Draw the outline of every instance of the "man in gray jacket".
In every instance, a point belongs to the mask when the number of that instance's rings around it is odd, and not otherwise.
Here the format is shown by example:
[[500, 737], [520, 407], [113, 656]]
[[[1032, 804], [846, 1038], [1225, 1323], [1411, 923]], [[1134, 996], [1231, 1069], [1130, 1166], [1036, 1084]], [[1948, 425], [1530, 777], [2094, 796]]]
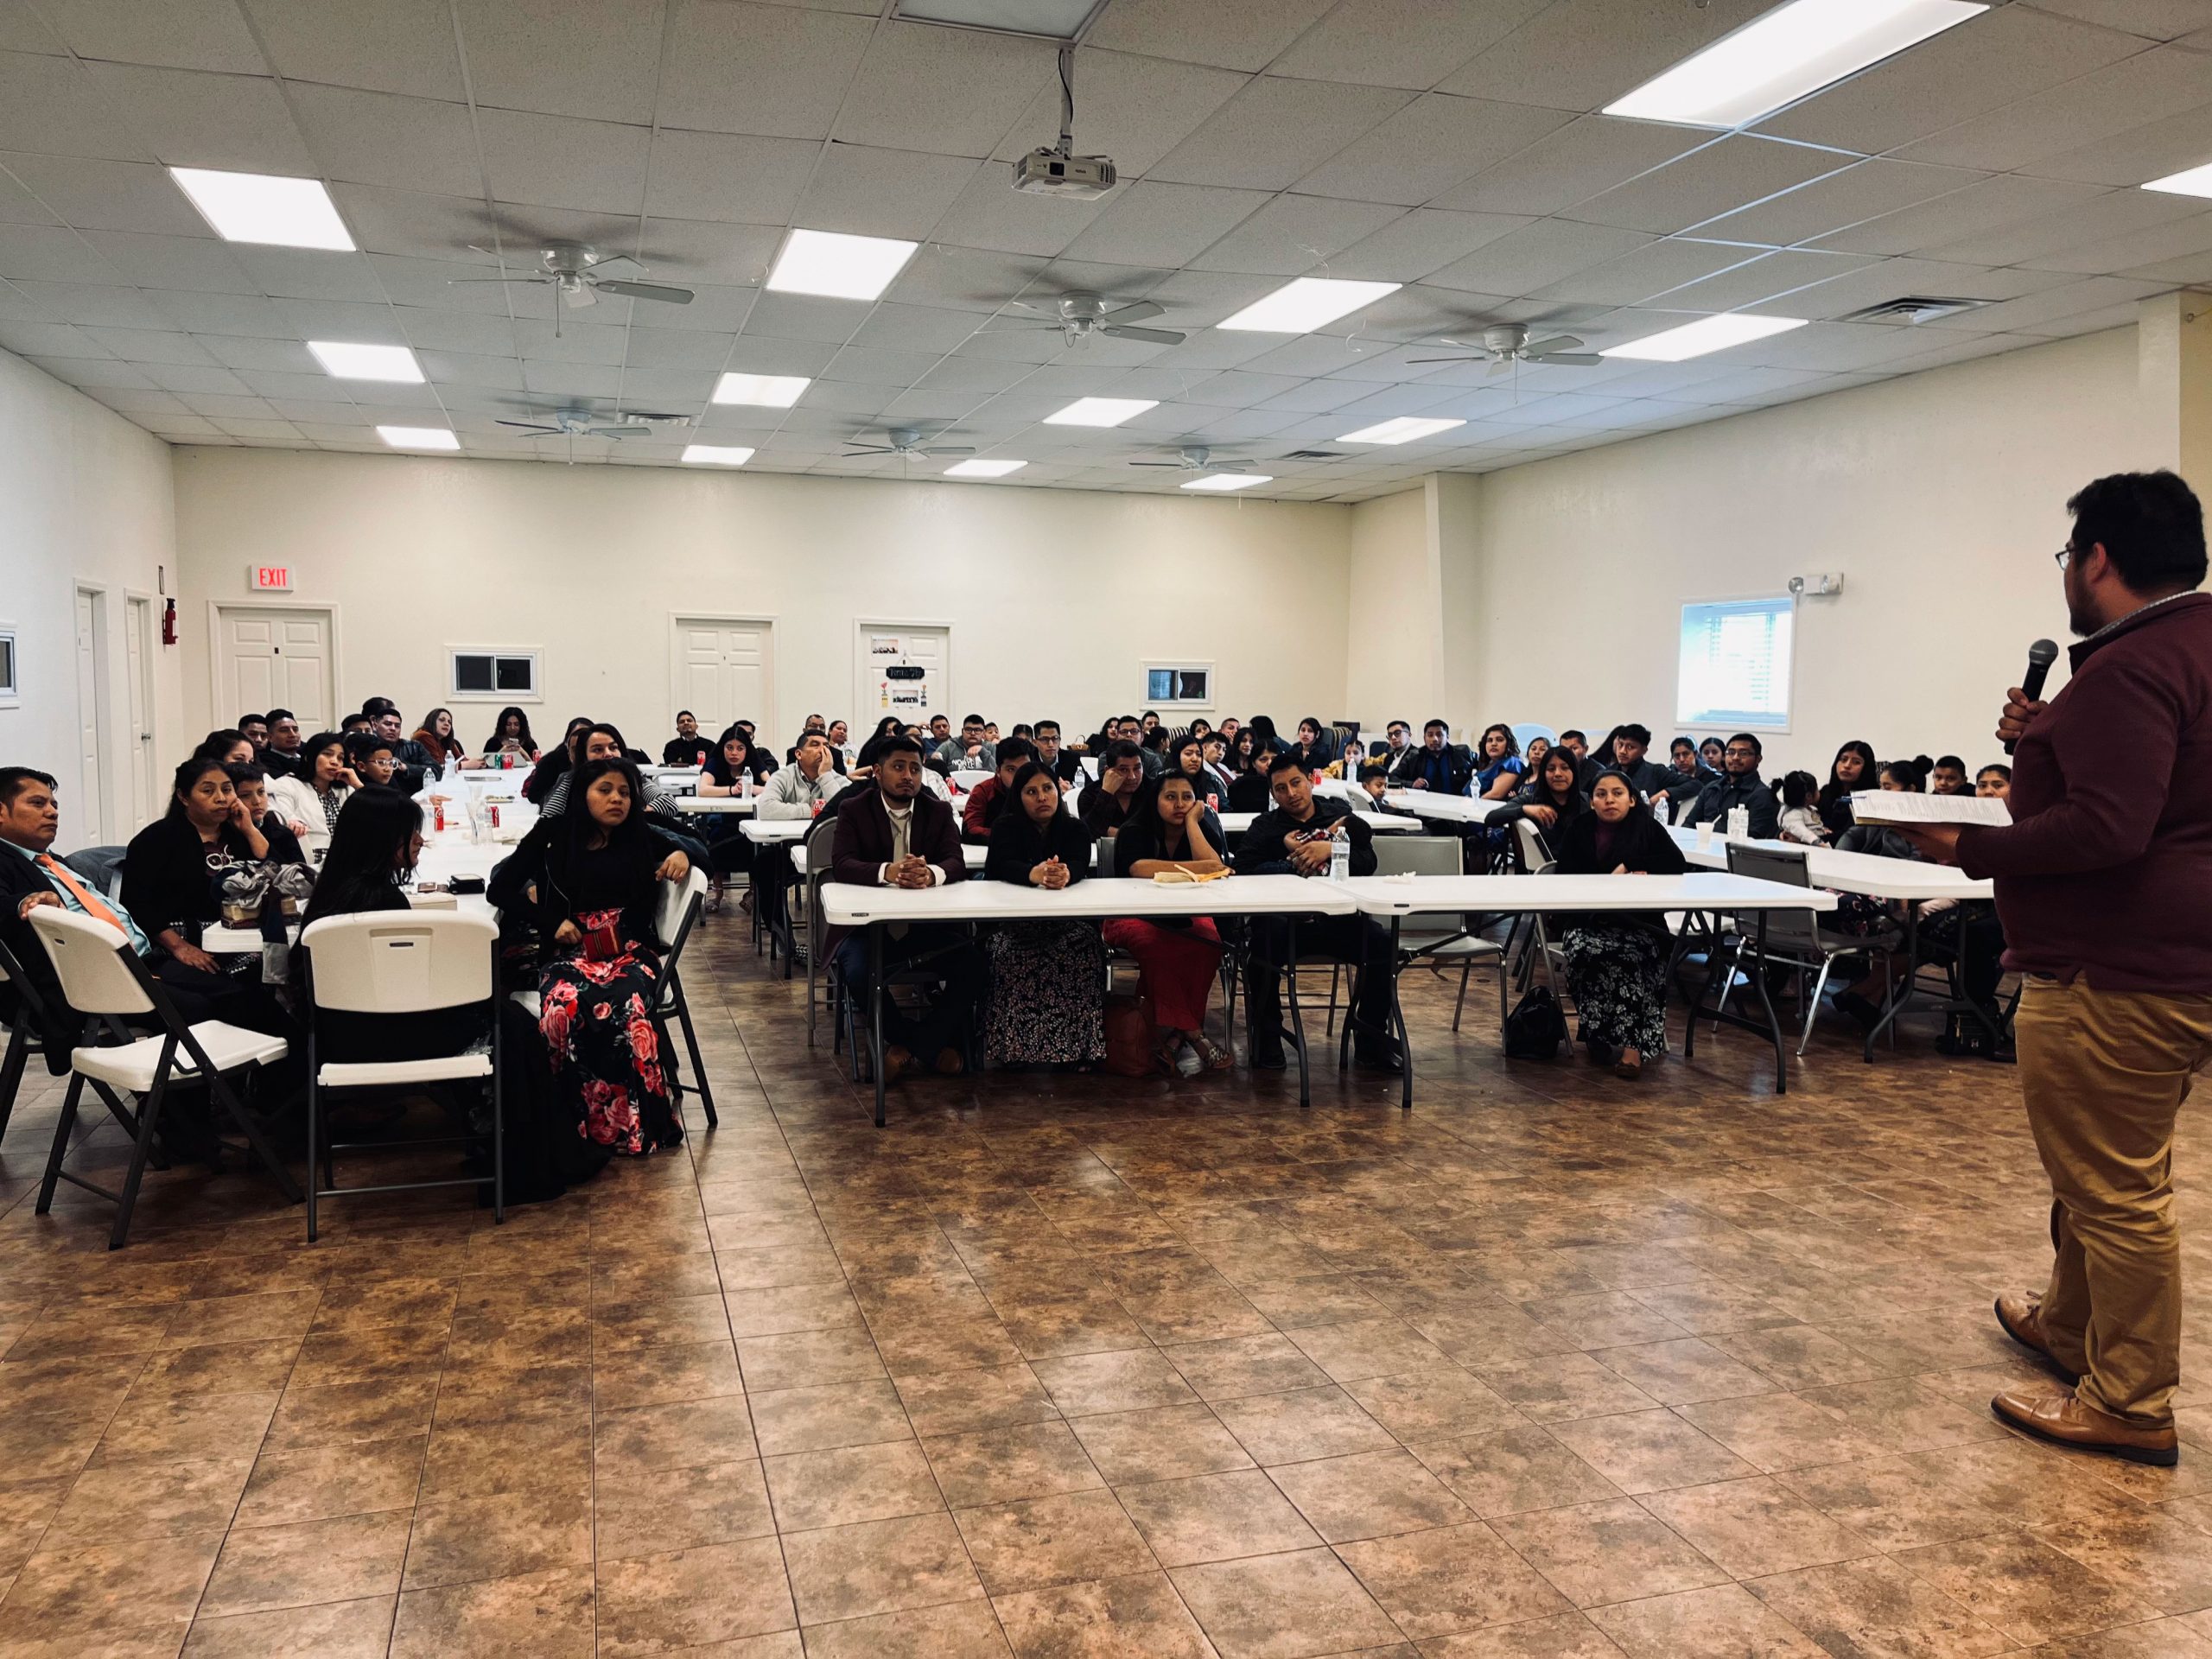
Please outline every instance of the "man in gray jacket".
[[821, 805], [841, 791], [849, 781], [834, 767], [826, 737], [819, 729], [803, 732], [794, 749], [794, 764], [779, 770], [772, 777], [756, 802], [756, 816], [762, 820], [811, 818]]

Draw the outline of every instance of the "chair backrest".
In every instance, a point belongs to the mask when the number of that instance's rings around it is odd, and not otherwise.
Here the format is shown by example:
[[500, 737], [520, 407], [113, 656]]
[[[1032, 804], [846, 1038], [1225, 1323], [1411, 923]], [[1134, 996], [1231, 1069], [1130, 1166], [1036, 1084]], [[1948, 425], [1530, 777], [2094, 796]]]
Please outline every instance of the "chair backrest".
[[135, 970], [125, 934], [114, 925], [57, 906], [41, 906], [32, 910], [29, 920], [47, 953], [67, 1002], [81, 1014], [138, 1016], [155, 1011], [140, 971]]
[[499, 931], [492, 918], [472, 912], [378, 912], [322, 918], [303, 931], [300, 943], [308, 950], [314, 1002], [321, 1009], [368, 1014], [412, 1014], [486, 1001], [493, 987], [493, 955]]
[[816, 896], [821, 883], [832, 878], [831, 862], [837, 820], [826, 817], [816, 819], [803, 838], [806, 863], [806, 922], [810, 962], [819, 962], [827, 929]]
[[119, 898], [122, 867], [127, 849], [119, 845], [105, 845], [85, 848], [64, 855], [61, 861], [99, 892], [112, 899]]
[[1522, 867], [1530, 873], [1535, 873], [1550, 861], [1550, 853], [1536, 825], [1528, 818], [1522, 817], [1515, 821], [1516, 839]]
[[1375, 837], [1374, 845], [1377, 876], [1402, 874], [1457, 876], [1463, 874], [1462, 843], [1457, 837], [1423, 836], [1393, 835]]
[[[1812, 888], [1805, 852], [1730, 842], [1726, 846], [1729, 874], [1803, 889]], [[1766, 935], [1769, 945], [1786, 950], [1813, 950], [1819, 949], [1819, 927], [1815, 912], [1775, 911], [1768, 913]]]
[[664, 972], [673, 969], [702, 906], [709, 883], [708, 873], [702, 867], [693, 863], [683, 882], [661, 881], [656, 918], [656, 931], [666, 947]]

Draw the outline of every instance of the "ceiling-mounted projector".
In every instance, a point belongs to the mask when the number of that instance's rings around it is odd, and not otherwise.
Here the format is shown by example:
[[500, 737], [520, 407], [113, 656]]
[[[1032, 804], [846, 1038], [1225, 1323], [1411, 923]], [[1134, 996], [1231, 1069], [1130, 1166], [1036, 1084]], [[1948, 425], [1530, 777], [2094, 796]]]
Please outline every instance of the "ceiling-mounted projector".
[[1072, 154], [1074, 111], [1072, 85], [1073, 48], [1063, 47], [1058, 56], [1063, 97], [1063, 117], [1058, 145], [1034, 149], [1013, 162], [1013, 188], [1019, 192], [1052, 195], [1071, 200], [1096, 200], [1111, 191], [1118, 176], [1112, 159], [1103, 156], [1078, 156]]

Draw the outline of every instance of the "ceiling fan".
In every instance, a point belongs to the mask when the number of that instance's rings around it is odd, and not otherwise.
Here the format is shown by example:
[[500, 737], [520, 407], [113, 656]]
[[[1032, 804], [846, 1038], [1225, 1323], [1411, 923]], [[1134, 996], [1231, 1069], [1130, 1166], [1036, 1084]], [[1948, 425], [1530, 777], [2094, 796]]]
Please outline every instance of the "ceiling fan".
[[656, 424], [689, 425], [690, 416], [677, 413], [652, 411], [629, 411], [613, 417], [601, 417], [587, 410], [568, 408], [553, 411], [543, 421], [499, 420], [496, 424], [518, 429], [531, 435], [620, 439], [638, 435], [652, 435]]
[[866, 454], [894, 454], [905, 458], [921, 456], [967, 455], [976, 453], [971, 446], [924, 446], [919, 429], [907, 427], [894, 427], [887, 429], [887, 444], [862, 444], [852, 440], [846, 452], [846, 458]]
[[1164, 307], [1147, 300], [1116, 304], [1096, 292], [1077, 289], [1061, 296], [1049, 306], [1020, 299], [1008, 302], [1016, 309], [1038, 313], [1052, 319], [1048, 321], [1021, 326], [1029, 328], [1057, 327], [1071, 347], [1096, 334], [1160, 345], [1180, 345], [1187, 337], [1183, 332], [1132, 326], [1165, 314]]
[[1530, 344], [1528, 327], [1519, 324], [1497, 324], [1484, 328], [1480, 343], [1446, 338], [1440, 340], [1442, 345], [1468, 348], [1462, 355], [1407, 359], [1411, 364], [1433, 364], [1478, 361], [1491, 361], [1491, 377], [1502, 374], [1521, 363], [1586, 366], [1598, 365], [1601, 356], [1580, 350], [1585, 342], [1573, 336], [1560, 335]]
[[1127, 463], [1134, 467], [1180, 469], [1193, 472], [1208, 471], [1217, 473], [1249, 473], [1254, 469], [1241, 461], [1213, 460], [1214, 451], [1206, 445], [1192, 444], [1182, 446], [1177, 452], [1178, 459], [1172, 461], [1134, 461]]
[[[643, 271], [646, 267], [629, 255], [605, 255], [588, 245], [556, 244], [540, 250], [537, 270], [496, 276], [448, 279], [449, 284], [526, 283], [550, 284], [561, 298], [555, 314], [556, 334], [559, 336], [562, 309], [591, 306], [601, 291], [613, 296], [675, 304], [690, 304], [695, 296], [692, 289], [638, 281], [613, 274], [617, 270]], [[471, 251], [504, 257], [493, 251], [471, 245]]]

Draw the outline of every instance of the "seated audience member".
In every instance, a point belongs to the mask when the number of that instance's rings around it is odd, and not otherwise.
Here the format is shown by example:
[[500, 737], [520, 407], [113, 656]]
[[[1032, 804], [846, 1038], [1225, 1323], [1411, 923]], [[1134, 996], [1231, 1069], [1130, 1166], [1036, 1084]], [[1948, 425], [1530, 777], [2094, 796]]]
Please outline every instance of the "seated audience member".
[[865, 769], [872, 767], [876, 750], [884, 741], [901, 734], [902, 722], [898, 715], [888, 715], [882, 717], [862, 744], [855, 758], [857, 768]]
[[933, 754], [935, 750], [951, 739], [952, 735], [949, 717], [943, 715], [931, 715], [928, 721], [928, 735], [924, 741], [925, 759]]
[[309, 862], [296, 834], [283, 813], [273, 810], [270, 799], [268, 775], [264, 768], [254, 763], [232, 763], [225, 768], [232, 784], [234, 792], [252, 827], [261, 834], [269, 849], [263, 855], [269, 862], [305, 864]]
[[[922, 791], [923, 757], [919, 743], [902, 737], [886, 743], [876, 765], [875, 787], [840, 805], [833, 842], [832, 869], [835, 880], [854, 885], [920, 890], [966, 880], [956, 815], [948, 804]], [[886, 1084], [894, 1082], [922, 1057], [941, 1075], [957, 1076], [967, 1068], [960, 1038], [978, 1004], [982, 985], [982, 961], [963, 924], [919, 923], [883, 930], [880, 962], [887, 972], [925, 960], [943, 982], [938, 994], [915, 1014], [887, 993], [882, 1002]], [[870, 1005], [869, 945], [864, 931], [831, 928], [824, 943], [865, 1028]]]
[[1529, 781], [1503, 807], [1490, 815], [1491, 826], [1509, 830], [1514, 823], [1524, 819], [1535, 826], [1547, 850], [1557, 848], [1559, 831], [1588, 810], [1588, 799], [1579, 786], [1580, 770], [1571, 750], [1554, 747], [1547, 751], [1542, 765], [1529, 775]]
[[1974, 792], [1977, 797], [2009, 801], [2012, 775], [2011, 766], [1999, 763], [1994, 763], [1985, 766], [1976, 774]]
[[1579, 728], [1568, 728], [1560, 734], [1559, 746], [1566, 748], [1574, 755], [1579, 767], [1591, 757], [1586, 734]]
[[1061, 726], [1057, 721], [1047, 719], [1035, 722], [1033, 741], [1037, 760], [1063, 785], [1073, 785], [1084, 778], [1080, 756], [1063, 747]]
[[1229, 746], [1230, 753], [1234, 753], [1242, 727], [1238, 719], [1234, 716], [1224, 718], [1217, 729]]
[[1241, 778], [1251, 771], [1257, 735], [1247, 727], [1228, 738], [1228, 763], [1233, 779]]
[[1726, 746], [1723, 740], [1716, 736], [1704, 739], [1699, 746], [1700, 759], [1706, 769], [1716, 776], [1726, 775]]
[[267, 715], [269, 738], [267, 746], [257, 758], [273, 779], [294, 775], [299, 768], [302, 731], [296, 716], [289, 709], [274, 709]]
[[[689, 841], [690, 829], [678, 798], [639, 777], [640, 791], [633, 795], [632, 805], [652, 816], [660, 831], [677, 839], [695, 859], [702, 849]], [[618, 728], [607, 723], [596, 721], [582, 730], [577, 764], [601, 760], [627, 760], [634, 770], [638, 764]], [[558, 816], [565, 811], [573, 795], [572, 773], [555, 780], [540, 808], [543, 817]], [[698, 783], [700, 795], [736, 793], [738, 790], [722, 784], [709, 789], [709, 775], [715, 769], [711, 762]]]
[[1972, 795], [1974, 791], [1964, 760], [1958, 756], [1947, 754], [1936, 758], [1929, 776], [1929, 792], [1936, 795], [1957, 797]]
[[686, 709], [676, 715], [676, 735], [664, 745], [660, 761], [664, 766], [678, 767], [703, 766], [715, 747], [700, 730], [696, 713]]
[[985, 722], [980, 715], [971, 714], [963, 718], [959, 734], [938, 746], [934, 757], [952, 771], [995, 771], [996, 767], [995, 747], [986, 737]]
[[588, 717], [573, 717], [568, 723], [561, 744], [545, 750], [522, 786], [521, 793], [525, 799], [542, 805], [557, 780], [580, 761], [583, 736], [593, 723]]
[[1167, 741], [1170, 734], [1166, 728], [1157, 727], [1138, 737], [1141, 761], [1147, 779], [1160, 776], [1167, 770]]
[[363, 705], [362, 713], [371, 720], [370, 730], [389, 741], [399, 775], [395, 785], [410, 796], [421, 793], [424, 783], [439, 770], [431, 752], [417, 742], [404, 736], [404, 721], [397, 706], [388, 698], [373, 697]]
[[[1866, 853], [1872, 855], [1915, 860], [1922, 856], [1910, 841], [1886, 824], [1856, 824], [1837, 839], [1838, 850]], [[1920, 760], [1899, 760], [1883, 763], [1878, 769], [1878, 788], [1883, 791], [1926, 793], [1928, 770]]]
[[1084, 787], [1077, 798], [1077, 813], [1096, 840], [1106, 838], [1116, 834], [1127, 818], [1146, 776], [1141, 752], [1134, 742], [1117, 739], [1103, 753], [1098, 779]]
[[294, 831], [302, 846], [311, 854], [326, 847], [347, 796], [363, 782], [347, 762], [345, 740], [334, 732], [321, 732], [311, 736], [300, 747], [298, 768], [293, 774], [271, 781], [269, 792], [272, 807], [284, 817], [287, 825], [305, 824], [305, 831]]
[[442, 772], [448, 767], [460, 766], [465, 762], [465, 747], [458, 738], [452, 713], [444, 708], [435, 708], [425, 715], [423, 724], [414, 734], [414, 741], [433, 758], [433, 772]]
[[1387, 798], [1390, 787], [1387, 768], [1379, 760], [1362, 766], [1359, 771], [1358, 785], [1364, 799], [1357, 804], [1357, 810], [1372, 814], [1410, 817], [1417, 816], [1389, 804]]
[[[987, 930], [982, 944], [991, 970], [992, 988], [984, 1028], [986, 1064], [1065, 1066], [1086, 1069], [1103, 1057], [1104, 947], [1096, 924], [1082, 918], [999, 923]], [[983, 874], [990, 880], [1058, 891], [1092, 874], [1093, 839], [1079, 820], [1065, 810], [1058, 780], [1039, 760], [1031, 758], [1016, 767], [1007, 786], [997, 798]], [[1000, 749], [1001, 775], [1004, 774], [1010, 741]]]
[[1830, 777], [1820, 791], [1816, 806], [1825, 826], [1832, 836], [1840, 836], [1853, 827], [1854, 822], [1849, 798], [1852, 792], [1876, 788], [1877, 762], [1872, 746], [1863, 741], [1853, 740], [1840, 747], [1832, 763]]
[[1309, 716], [1300, 719], [1297, 728], [1297, 737], [1291, 752], [1309, 772], [1325, 769], [1336, 760], [1336, 744], [1333, 732], [1324, 727], [1317, 718]]
[[1826, 846], [1831, 836], [1818, 807], [1821, 784], [1809, 772], [1794, 771], [1785, 773], [1778, 784], [1781, 809], [1778, 819], [1778, 835], [1783, 840], [1803, 845]]
[[1729, 811], [1738, 805], [1749, 809], [1749, 836], [1758, 839], [1774, 839], [1779, 828], [1779, 805], [1773, 793], [1758, 775], [1764, 747], [1757, 735], [1742, 732], [1728, 738], [1723, 753], [1726, 773], [1700, 792], [1685, 822], [1692, 823], [1715, 822], [1725, 830]]
[[1392, 769], [1393, 782], [1405, 787], [1446, 794], [1465, 795], [1473, 773], [1473, 761], [1465, 746], [1448, 743], [1448, 724], [1440, 718], [1425, 722], [1421, 748], [1408, 752], [1408, 756]]
[[1230, 811], [1262, 814], [1270, 810], [1274, 802], [1269, 783], [1270, 770], [1283, 753], [1275, 743], [1264, 736], [1247, 733], [1254, 737], [1251, 763], [1233, 782], [1227, 802]]
[[[1673, 944], [1662, 913], [1625, 911], [1561, 916], [1560, 950], [1578, 1017], [1578, 1038], [1596, 1064], [1609, 1064], [1624, 1079], [1638, 1077], [1644, 1059], [1663, 1056], [1667, 1043], [1665, 1008], [1666, 974]], [[1687, 868], [1681, 852], [1624, 775], [1608, 770], [1595, 779], [1589, 812], [1576, 817], [1560, 835], [1555, 873], [1564, 875], [1681, 874]]]
[[254, 746], [257, 762], [266, 749], [270, 740], [270, 729], [267, 717], [264, 714], [251, 713], [239, 716], [236, 728], [245, 734]]
[[774, 774], [755, 807], [756, 816], [764, 820], [811, 818], [826, 802], [847, 786], [848, 780], [833, 766], [834, 753], [823, 732], [804, 732], [792, 750], [792, 764]]
[[969, 791], [962, 805], [963, 840], [978, 844], [988, 842], [992, 826], [1017, 773], [1034, 758], [1034, 746], [1023, 738], [1008, 738], [995, 747], [996, 766], [993, 775], [979, 783]]
[[402, 793], [411, 795], [418, 791], [405, 786], [404, 772], [396, 757], [394, 741], [372, 730], [353, 734], [346, 741], [346, 765], [364, 785], [398, 787]]
[[[703, 816], [704, 851], [710, 880], [708, 908], [720, 906], [729, 877], [751, 872], [755, 860], [755, 843], [742, 835], [742, 817], [717, 813]], [[733, 724], [723, 730], [714, 751], [706, 760], [696, 787], [696, 796], [707, 798], [741, 797], [755, 789], [751, 745], [741, 724]], [[749, 886], [741, 902], [741, 908], [750, 912], [754, 902]]]
[[[1160, 1030], [1158, 1057], [1163, 1067], [1185, 1077], [1230, 1066], [1232, 1056], [1203, 1034], [1208, 1001], [1223, 956], [1218, 931], [1211, 918], [1128, 918], [1109, 920], [1103, 931], [1107, 945], [1128, 952], [1139, 963], [1143, 990], [1149, 997]], [[1114, 872], [1117, 877], [1144, 880], [1173, 869], [1208, 875], [1225, 868], [1225, 849], [1183, 772], [1170, 772], [1144, 784], [1113, 849]]]
[[1185, 734], [1169, 739], [1166, 750], [1169, 763], [1162, 777], [1182, 776], [1188, 780], [1201, 812], [1205, 815], [1208, 833], [1217, 847], [1222, 843], [1216, 803], [1207, 798], [1211, 794], [1217, 801], [1223, 793], [1212, 775], [1208, 772], [1204, 757], [1205, 746], [1196, 736]]
[[1409, 757], [1412, 751], [1412, 733], [1408, 722], [1402, 719], [1393, 719], [1387, 723], [1384, 751], [1374, 758], [1384, 766], [1387, 771], [1393, 772]]
[[1203, 717], [1196, 717], [1191, 722], [1188, 729], [1192, 734], [1203, 741], [1211, 732], [1213, 728], [1211, 722]]
[[1200, 752], [1204, 778], [1198, 791], [1202, 797], [1215, 796], [1225, 805], [1235, 776], [1228, 762], [1226, 740], [1217, 731], [1207, 734], [1201, 742]]
[[372, 729], [373, 722], [369, 715], [358, 710], [340, 717], [338, 728], [342, 735], [348, 736]]
[[[1255, 918], [1252, 924], [1249, 1016], [1254, 1035], [1251, 1064], [1258, 1069], [1281, 1069], [1285, 1063], [1279, 977], [1282, 967], [1297, 957], [1319, 956], [1359, 965], [1351, 1016], [1356, 1062], [1389, 1070], [1403, 1069], [1399, 1046], [1391, 1028], [1393, 954], [1388, 933], [1370, 918], [1354, 916], [1292, 921], [1281, 918]], [[1376, 868], [1371, 830], [1343, 800], [1315, 797], [1307, 773], [1287, 753], [1277, 757], [1268, 773], [1274, 805], [1255, 819], [1243, 838], [1233, 864], [1238, 874], [1293, 874], [1306, 878], [1327, 875], [1332, 842], [1340, 836], [1349, 843], [1351, 875], [1372, 875]]]
[[243, 732], [235, 729], [225, 728], [209, 733], [194, 749], [193, 758], [211, 760], [225, 765], [253, 761], [257, 753], [251, 741]]
[[651, 1012], [661, 993], [661, 942], [655, 933], [662, 881], [683, 881], [690, 872], [690, 856], [640, 810], [643, 782], [632, 761], [611, 756], [586, 759], [571, 774], [573, 810], [540, 817], [512, 855], [495, 868], [489, 889], [492, 903], [534, 924], [542, 955], [539, 1027], [549, 1046], [554, 1077], [588, 1137], [618, 1154], [638, 1154], [678, 1145], [682, 1138]]
[[[113, 903], [52, 852], [60, 828], [60, 793], [53, 778], [28, 767], [0, 767], [0, 936], [38, 994], [46, 1021], [40, 1030], [49, 1071], [58, 1077], [68, 1071], [70, 1053], [83, 1039], [83, 1022], [68, 1007], [42, 945], [28, 923], [32, 911], [49, 903], [117, 927], [188, 1023], [213, 1019], [273, 1035], [293, 1035], [289, 1020], [259, 982], [259, 956], [240, 958], [254, 971], [235, 976], [196, 945], [198, 928], [213, 911], [213, 883], [198, 830], [173, 794], [170, 810], [180, 820], [157, 819], [131, 845], [146, 845], [149, 885], [158, 889], [176, 880], [175, 849], [188, 839], [198, 854], [197, 881], [206, 894], [180, 890], [179, 906], [194, 912], [171, 926], [166, 903], [151, 906], [164, 925], [154, 935], [145, 931], [128, 899]], [[206, 777], [228, 781], [212, 763], [194, 760], [178, 770], [194, 787]], [[250, 849], [240, 833], [219, 817], [213, 827], [219, 846]], [[172, 1144], [206, 1143], [205, 1128], [196, 1135], [178, 1135]], [[206, 816], [216, 816], [211, 793]]]
[[1683, 786], [1684, 797], [1693, 798], [1695, 793], [1718, 778], [1719, 774], [1707, 766], [1700, 757], [1696, 741], [1688, 735], [1678, 735], [1670, 744], [1670, 760], [1673, 770], [1688, 780]]
[[1527, 781], [1540, 776], [1542, 761], [1552, 746], [1549, 739], [1539, 734], [1529, 740], [1523, 749], [1523, 787]]
[[829, 721], [825, 735], [838, 770], [842, 772], [854, 762], [855, 752], [849, 740], [849, 723], [842, 718]]
[[540, 755], [531, 731], [526, 712], [519, 707], [511, 706], [499, 710], [493, 729], [484, 743], [479, 765], [490, 769], [509, 769], [535, 766]]
[[1517, 740], [1510, 727], [1499, 722], [1485, 728], [1478, 747], [1477, 769], [1466, 792], [1481, 799], [1505, 801], [1520, 787], [1523, 767]]
[[1155, 710], [1146, 710], [1139, 719], [1139, 732], [1134, 740], [1141, 743], [1144, 739], [1148, 737], [1161, 726], [1160, 717]]
[[[1623, 773], [1640, 797], [1656, 807], [1673, 793], [1689, 786], [1693, 779], [1677, 771], [1660, 766], [1647, 757], [1651, 738], [1649, 728], [1635, 721], [1615, 726], [1606, 741], [1612, 768]], [[1596, 779], [1592, 762], [1586, 762], [1580, 770], [1585, 793]]]

